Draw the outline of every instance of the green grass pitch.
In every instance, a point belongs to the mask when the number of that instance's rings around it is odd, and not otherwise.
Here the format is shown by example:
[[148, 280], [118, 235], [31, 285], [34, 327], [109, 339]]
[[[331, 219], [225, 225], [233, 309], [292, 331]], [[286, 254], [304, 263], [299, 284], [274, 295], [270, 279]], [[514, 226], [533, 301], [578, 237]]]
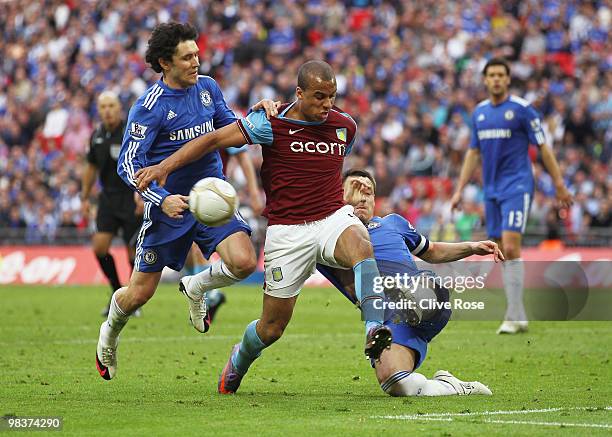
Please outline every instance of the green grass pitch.
[[260, 315], [262, 291], [256, 287], [237, 287], [226, 291], [228, 303], [222, 307], [210, 333], [201, 336], [188, 324], [187, 305], [174, 286], [164, 285], [144, 308], [144, 317], [131, 320], [120, 338], [118, 374], [112, 382], [103, 381], [95, 370], [94, 354], [106, 291], [106, 287], [62, 287], [0, 286], [2, 313], [0, 320], [0, 415], [26, 415], [63, 416], [63, 435], [301, 435], [317, 433], [321, 435], [543, 435], [603, 435], [612, 432], [612, 374], [610, 362], [611, 322], [532, 322], [530, 333], [511, 337], [495, 336], [496, 322], [452, 322], [430, 345], [430, 354], [419, 371], [429, 377], [438, 369], [448, 369], [463, 380], [479, 380], [493, 389], [493, 397], [390, 398], [381, 391], [368, 362], [362, 357], [363, 327], [357, 311], [338, 293], [330, 289], [307, 289], [302, 292], [292, 321], [283, 338], [255, 362], [236, 396], [221, 396], [216, 393], [217, 378], [234, 343], [239, 341], [246, 324]]

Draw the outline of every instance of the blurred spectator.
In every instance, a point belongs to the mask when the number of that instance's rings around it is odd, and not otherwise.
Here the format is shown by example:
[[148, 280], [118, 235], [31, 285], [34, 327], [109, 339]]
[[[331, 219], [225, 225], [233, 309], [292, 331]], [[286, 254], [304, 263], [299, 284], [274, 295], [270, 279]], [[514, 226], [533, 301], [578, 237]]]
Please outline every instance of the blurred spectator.
[[[191, 21], [203, 31], [199, 38], [201, 73], [216, 77], [229, 103], [238, 113], [264, 96], [286, 101], [294, 98], [296, 70], [306, 59], [319, 58], [331, 62], [337, 74], [338, 92], [337, 105], [355, 116], [360, 132], [345, 165], [371, 167], [378, 181], [379, 212], [394, 211], [412, 216], [426, 227], [434, 216], [432, 232], [445, 241], [457, 238], [448, 204], [448, 191], [457, 177], [470, 135], [470, 113], [485, 96], [480, 70], [491, 56], [505, 56], [511, 61], [513, 73], [512, 93], [530, 100], [542, 113], [545, 130], [569, 186], [582, 197], [558, 229], [559, 235], [585, 233], [594, 228], [608, 231], [611, 191], [612, 119], [611, 2], [468, 2], [445, 0], [426, 3], [415, 0], [365, 2], [305, 1], [286, 0], [279, 2], [221, 0], [217, 2], [150, 0], [135, 6], [126, 1], [86, 2], [23, 0], [16, 2], [0, 2], [0, 223], [26, 224], [30, 241], [49, 241], [58, 226], [87, 226], [87, 218], [80, 217], [70, 193], [80, 177], [80, 167], [72, 164], [82, 160], [95, 112], [94, 96], [104, 89], [114, 90], [127, 108], [157, 77], [142, 60], [150, 30], [161, 20]], [[552, 187], [534, 155], [536, 178], [541, 194], [534, 202], [529, 229], [543, 237], [553, 210]], [[479, 223], [470, 214], [460, 218], [461, 236], [478, 229]], [[481, 192], [472, 192], [475, 212], [482, 208]], [[430, 179], [426, 187], [418, 187], [421, 176]], [[43, 199], [52, 199], [51, 209]]]

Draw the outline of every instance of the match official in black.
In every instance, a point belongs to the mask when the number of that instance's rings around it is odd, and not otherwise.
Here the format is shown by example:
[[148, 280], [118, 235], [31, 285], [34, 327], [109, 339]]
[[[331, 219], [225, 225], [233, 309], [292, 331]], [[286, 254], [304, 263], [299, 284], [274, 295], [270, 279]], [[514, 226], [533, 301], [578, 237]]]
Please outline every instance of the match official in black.
[[[102, 189], [99, 196], [96, 220], [96, 231], [92, 239], [93, 249], [102, 270], [110, 283], [112, 293], [121, 287], [114, 259], [109, 251], [113, 238], [120, 229], [127, 248], [130, 262], [134, 266], [136, 236], [142, 222], [142, 202], [122, 180], [117, 173], [117, 164], [126, 122], [122, 119], [121, 106], [118, 96], [110, 91], [104, 91], [97, 98], [97, 109], [102, 123], [93, 133], [91, 137], [86, 166], [83, 173], [81, 190], [82, 210], [85, 216], [89, 216], [91, 190], [99, 174]], [[102, 314], [106, 317], [108, 313], [108, 304]]]

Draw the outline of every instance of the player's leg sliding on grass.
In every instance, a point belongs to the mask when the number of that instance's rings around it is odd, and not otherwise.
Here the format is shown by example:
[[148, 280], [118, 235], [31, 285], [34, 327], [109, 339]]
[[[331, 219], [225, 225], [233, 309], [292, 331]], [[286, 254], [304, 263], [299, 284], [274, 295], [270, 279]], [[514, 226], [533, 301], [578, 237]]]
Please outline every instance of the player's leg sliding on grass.
[[415, 372], [415, 366], [420, 364], [423, 360], [420, 356], [424, 358], [423, 347], [426, 352], [427, 347], [425, 341], [422, 345], [418, 345], [420, 352], [414, 349], [394, 343], [388, 351], [384, 351], [379, 361], [375, 363], [376, 375], [383, 391], [391, 396], [397, 397], [414, 396], [484, 395], [492, 395], [491, 391], [483, 384], [479, 382], [465, 382], [460, 380], [447, 371], [441, 369], [435, 373], [431, 379], [426, 378], [423, 374]]
[[[450, 262], [472, 255], [493, 255], [495, 261], [502, 261], [503, 257], [497, 245], [493, 241], [450, 243], [432, 242], [417, 232], [407, 220], [395, 213], [381, 218], [374, 216], [375, 193], [376, 183], [372, 175], [365, 170], [352, 170], [344, 174], [344, 197], [347, 203], [353, 206], [355, 215], [366, 225], [377, 261], [380, 265], [380, 271], [386, 276], [402, 275], [421, 276], [426, 274], [419, 271], [413, 259], [413, 254], [430, 263]], [[490, 389], [478, 382], [463, 382], [446, 371], [437, 371], [431, 380], [415, 371], [425, 359], [429, 342], [446, 326], [452, 311], [446, 308], [428, 313], [423, 312], [415, 319], [412, 313], [404, 313], [400, 310], [389, 311], [384, 315], [385, 325], [392, 333], [392, 344], [390, 349], [383, 350], [379, 358], [370, 360], [382, 389], [391, 396], [430, 396], [491, 394]], [[353, 303], [357, 303], [355, 280], [344, 271], [324, 265], [317, 265], [318, 270]], [[439, 302], [449, 302], [449, 291], [437, 286], [431, 294]], [[393, 287], [384, 302], [393, 301], [397, 287]], [[422, 295], [409, 295], [414, 302], [418, 302]], [[407, 295], [401, 294], [402, 300]]]

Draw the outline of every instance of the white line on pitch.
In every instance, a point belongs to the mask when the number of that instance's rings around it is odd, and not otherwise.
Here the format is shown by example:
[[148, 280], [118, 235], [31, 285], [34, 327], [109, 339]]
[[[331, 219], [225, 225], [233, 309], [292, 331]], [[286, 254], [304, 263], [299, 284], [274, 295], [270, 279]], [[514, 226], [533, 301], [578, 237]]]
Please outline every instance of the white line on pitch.
[[595, 428], [599, 428], [612, 429], [612, 425], [608, 424], [601, 424], [579, 423], [553, 422], [520, 421], [512, 420], [496, 420], [488, 419], [484, 421], [485, 423], [504, 424], [532, 425], [544, 426], [567, 427], [578, 427]]
[[[522, 410], [509, 410], [472, 412], [456, 413], [449, 412], [441, 413], [411, 414], [413, 415], [379, 416], [373, 416], [370, 418], [405, 420], [413, 420], [441, 418], [457, 417], [476, 416], [501, 415], [529, 414], [538, 413], [545, 413], [572, 410], [597, 410], [597, 407], [569, 407], [567, 408], [559, 407], [553, 408], [538, 409]], [[608, 406], [603, 409], [607, 411], [612, 410], [612, 407]]]
[[[525, 425], [547, 426], [562, 427], [560, 426], [571, 427], [600, 428], [608, 429], [612, 428], [612, 425], [606, 424], [575, 423], [561, 422], [524, 421], [510, 420], [500, 420], [486, 419], [482, 421], [470, 422], [471, 423], [483, 423], [502, 424]], [[428, 421], [434, 421], [453, 422], [454, 418], [446, 416], [444, 417], [439, 416], [435, 417], [421, 417], [415, 416], [413, 420]]]

